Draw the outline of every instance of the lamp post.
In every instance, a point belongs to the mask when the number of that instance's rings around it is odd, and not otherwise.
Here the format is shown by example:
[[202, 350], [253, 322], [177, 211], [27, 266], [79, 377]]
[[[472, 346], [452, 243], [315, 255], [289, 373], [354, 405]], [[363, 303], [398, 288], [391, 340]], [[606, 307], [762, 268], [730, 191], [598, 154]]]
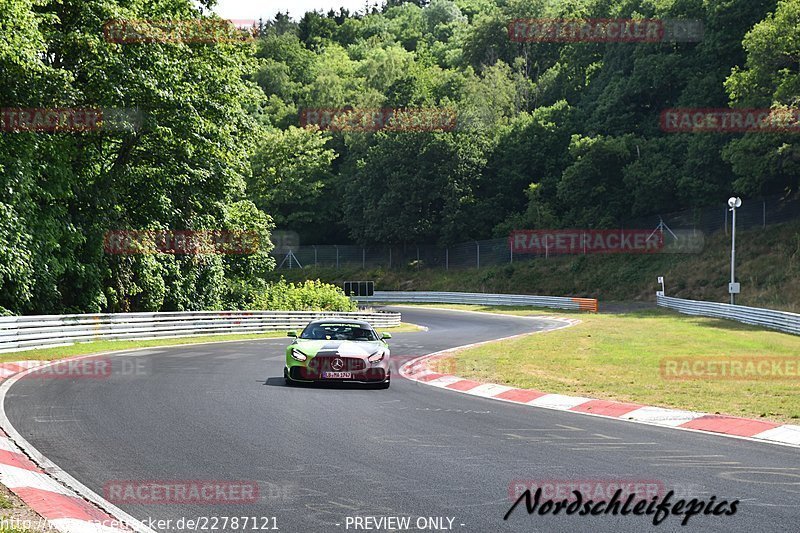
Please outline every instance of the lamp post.
[[736, 219], [736, 209], [742, 205], [742, 200], [738, 197], [731, 197], [728, 201], [729, 209], [732, 213], [732, 229], [731, 233], [732, 237], [731, 252], [731, 277], [729, 287], [730, 299], [731, 299], [730, 303], [735, 305], [735, 295], [740, 293], [740, 284], [735, 282], [735, 241]]

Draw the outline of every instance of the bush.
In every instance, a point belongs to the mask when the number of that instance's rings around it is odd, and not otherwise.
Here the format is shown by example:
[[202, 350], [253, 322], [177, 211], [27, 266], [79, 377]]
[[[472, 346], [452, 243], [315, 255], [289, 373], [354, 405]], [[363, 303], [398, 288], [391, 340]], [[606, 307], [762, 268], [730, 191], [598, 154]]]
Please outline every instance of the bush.
[[357, 307], [343, 292], [339, 287], [316, 280], [310, 280], [300, 283], [288, 283], [282, 278], [277, 282], [269, 285], [261, 292], [255, 295], [252, 302], [247, 306], [249, 310], [302, 310], [325, 311], [355, 311]]

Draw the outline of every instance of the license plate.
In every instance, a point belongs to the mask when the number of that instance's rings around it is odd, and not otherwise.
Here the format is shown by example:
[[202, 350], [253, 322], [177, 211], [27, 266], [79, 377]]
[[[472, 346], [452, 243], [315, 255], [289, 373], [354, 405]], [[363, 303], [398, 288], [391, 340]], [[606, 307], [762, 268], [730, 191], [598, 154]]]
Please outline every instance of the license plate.
[[352, 378], [352, 372], [324, 372], [323, 375], [324, 378], [335, 379], [347, 379]]

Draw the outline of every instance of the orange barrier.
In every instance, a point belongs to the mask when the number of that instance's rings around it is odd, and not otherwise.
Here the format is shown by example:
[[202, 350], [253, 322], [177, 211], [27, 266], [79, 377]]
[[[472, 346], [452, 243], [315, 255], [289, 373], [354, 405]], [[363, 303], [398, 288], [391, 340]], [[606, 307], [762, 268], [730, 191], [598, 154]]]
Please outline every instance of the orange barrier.
[[598, 312], [598, 299], [578, 298], [572, 298], [572, 301], [579, 305], [579, 309], [583, 311]]

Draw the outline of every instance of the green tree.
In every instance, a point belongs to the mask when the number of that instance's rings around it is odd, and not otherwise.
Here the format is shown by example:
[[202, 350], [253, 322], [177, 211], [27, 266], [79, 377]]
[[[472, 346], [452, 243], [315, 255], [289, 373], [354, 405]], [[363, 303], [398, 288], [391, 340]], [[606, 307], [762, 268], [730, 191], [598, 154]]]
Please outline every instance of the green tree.
[[222, 227], [228, 207], [243, 199], [250, 152], [259, 129], [252, 113], [264, 97], [256, 85], [245, 80], [254, 73], [256, 64], [252, 44], [237, 42], [196, 43], [182, 42], [155, 42], [124, 44], [107, 40], [102, 27], [108, 19], [198, 18], [197, 8], [187, 0], [117, 4], [99, 0], [76, 2], [45, 1], [9, 0], [2, 3], [0, 54], [4, 105], [24, 107], [94, 107], [125, 110], [141, 118], [137, 127], [76, 133], [17, 133], [0, 135], [3, 229], [6, 217], [20, 231], [12, 257], [13, 271], [3, 274], [0, 305], [17, 312], [41, 312], [217, 308], [220, 304], [226, 262], [219, 256], [124, 256], [104, 254], [103, 234], [117, 229], [209, 229]]
[[[782, 0], [778, 5], [776, 11], [757, 24], [745, 36], [743, 44], [748, 56], [744, 68], [736, 67], [724, 84], [734, 106], [755, 107], [772, 107], [777, 116], [781, 113], [790, 114], [800, 108], [800, 72], [797, 67], [800, 60], [800, 0]], [[734, 140], [724, 149], [724, 157], [731, 165], [737, 176], [735, 183], [736, 189], [743, 194], [754, 194], [790, 191], [797, 191], [800, 186], [800, 144], [796, 139], [796, 134], [776, 134], [750, 133], [739, 139]]]
[[630, 134], [620, 138], [610, 137], [583, 137], [574, 135], [569, 149], [572, 162], [564, 171], [557, 189], [558, 198], [562, 208], [562, 223], [566, 226], [589, 228], [615, 227], [629, 215], [631, 202], [630, 193], [623, 179], [623, 169], [632, 159], [633, 138]]
[[279, 228], [296, 230], [305, 226], [325, 223], [322, 213], [328, 211], [325, 205], [330, 205], [330, 193], [331, 165], [336, 157], [335, 152], [326, 146], [329, 140], [328, 135], [316, 130], [292, 127], [284, 131], [276, 130], [264, 135], [253, 157], [253, 175], [251, 179], [251, 193], [262, 210], [275, 214], [274, 219]]
[[416, 242], [457, 242], [463, 239], [465, 234], [476, 230], [474, 222], [470, 221], [471, 208], [475, 201], [474, 189], [486, 164], [486, 154], [489, 147], [484, 137], [475, 134], [421, 133], [378, 133], [376, 142], [357, 163], [354, 176], [344, 184], [345, 198], [353, 199], [343, 203], [343, 218], [355, 240], [361, 242], [411, 243]]

